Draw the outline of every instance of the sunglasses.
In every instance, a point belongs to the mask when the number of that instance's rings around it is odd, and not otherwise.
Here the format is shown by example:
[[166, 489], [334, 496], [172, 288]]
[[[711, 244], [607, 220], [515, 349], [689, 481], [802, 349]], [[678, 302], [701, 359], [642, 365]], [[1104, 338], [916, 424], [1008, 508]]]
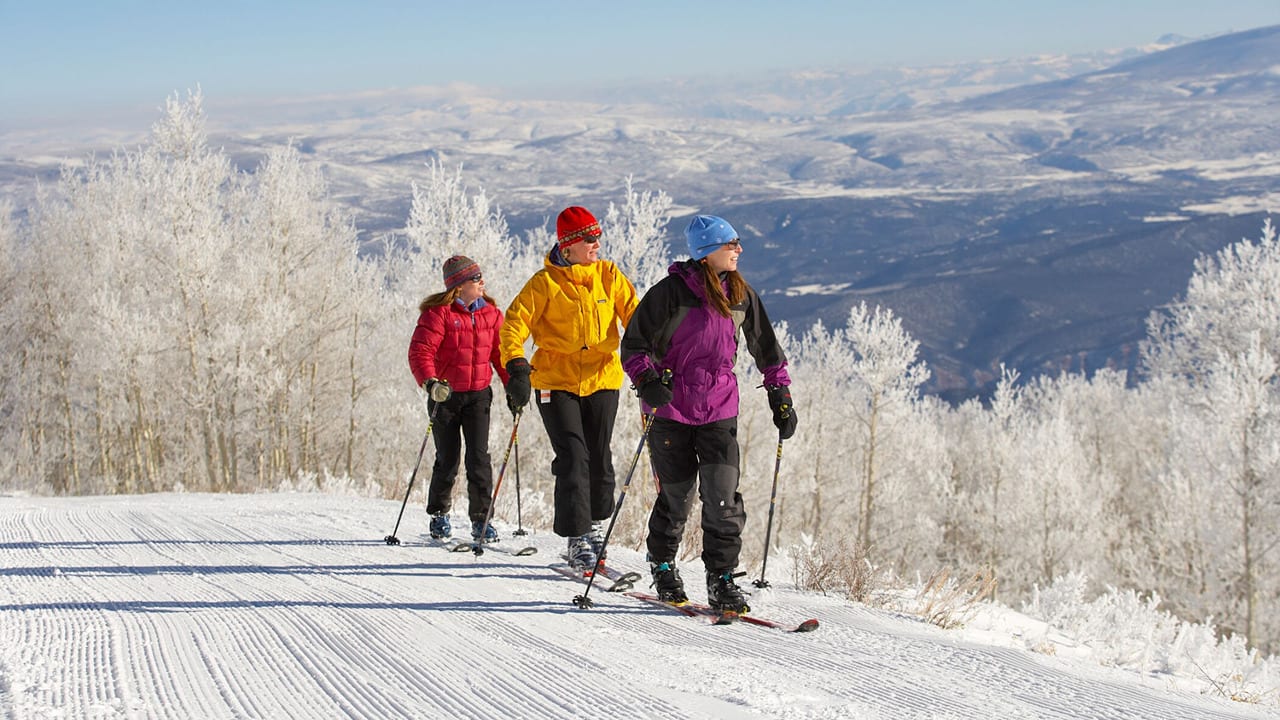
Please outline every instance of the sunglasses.
[[482, 273], [478, 273], [466, 279], [471, 282], [480, 282], [483, 278]]
[[732, 240], [723, 244], [722, 247], [726, 247], [732, 249], [736, 249], [741, 248], [741, 242], [740, 238], [736, 238]]

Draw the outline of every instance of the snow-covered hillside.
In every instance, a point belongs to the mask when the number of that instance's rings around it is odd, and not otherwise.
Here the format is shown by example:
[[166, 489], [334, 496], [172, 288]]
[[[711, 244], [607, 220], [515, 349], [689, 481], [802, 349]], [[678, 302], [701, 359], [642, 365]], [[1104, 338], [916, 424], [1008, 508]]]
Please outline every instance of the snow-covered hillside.
[[[990, 616], [954, 632], [833, 598], [794, 592], [783, 575], [751, 601], [760, 614], [792, 621], [815, 615], [823, 627], [798, 636], [745, 624], [719, 627], [595, 587], [596, 608], [580, 611], [570, 602], [584, 587], [551, 571], [562, 541], [542, 530], [522, 539], [539, 548], [536, 555], [449, 553], [426, 544], [421, 508], [411, 505], [397, 534], [404, 544], [390, 547], [381, 540], [394, 526], [400, 502], [306, 494], [230, 495], [171, 494], [121, 497], [0, 497], [0, 712], [4, 718], [583, 718], [1266, 718], [1266, 709], [1193, 694], [1171, 678], [1141, 677], [1058, 654], [1052, 657], [1022, 649], [1007, 634], [1034, 625]], [[611, 557], [621, 569], [643, 570], [639, 552], [613, 547]], [[691, 596], [702, 597], [696, 561], [685, 566]], [[513, 527], [497, 523], [505, 538]]]

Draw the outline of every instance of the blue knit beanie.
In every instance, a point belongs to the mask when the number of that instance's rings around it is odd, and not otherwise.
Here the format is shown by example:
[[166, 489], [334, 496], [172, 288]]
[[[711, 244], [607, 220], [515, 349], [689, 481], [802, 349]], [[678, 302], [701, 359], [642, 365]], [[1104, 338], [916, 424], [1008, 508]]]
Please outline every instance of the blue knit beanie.
[[685, 231], [686, 240], [691, 257], [695, 260], [703, 259], [721, 246], [738, 238], [738, 234], [730, 224], [720, 217], [707, 215], [698, 215], [693, 218]]

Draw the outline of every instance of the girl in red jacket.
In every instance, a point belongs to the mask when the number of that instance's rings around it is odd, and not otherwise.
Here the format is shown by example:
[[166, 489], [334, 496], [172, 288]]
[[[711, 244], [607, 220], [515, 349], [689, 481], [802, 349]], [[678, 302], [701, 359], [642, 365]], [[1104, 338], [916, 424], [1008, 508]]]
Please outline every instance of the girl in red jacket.
[[444, 291], [428, 296], [420, 305], [420, 316], [409, 346], [408, 361], [416, 380], [429, 394], [428, 408], [433, 417], [432, 432], [436, 453], [428, 491], [427, 511], [432, 517], [429, 528], [432, 538], [448, 538], [452, 533], [449, 515], [463, 437], [466, 443], [465, 468], [468, 485], [468, 512], [473, 540], [491, 543], [499, 538], [491, 525], [484, 524], [490, 510], [493, 482], [488, 440], [493, 391], [490, 386], [494, 369], [504, 384], [509, 379], [499, 357], [499, 333], [504, 315], [486, 291], [479, 264], [464, 256], [453, 256], [443, 264]]

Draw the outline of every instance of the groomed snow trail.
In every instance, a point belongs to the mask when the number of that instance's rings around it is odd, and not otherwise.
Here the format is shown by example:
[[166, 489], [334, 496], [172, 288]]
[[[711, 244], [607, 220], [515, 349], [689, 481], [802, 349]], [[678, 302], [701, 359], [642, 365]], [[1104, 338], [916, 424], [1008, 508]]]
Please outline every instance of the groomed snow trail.
[[[577, 610], [570, 601], [585, 588], [550, 570], [563, 541], [545, 532], [520, 539], [539, 548], [538, 555], [449, 553], [424, 542], [425, 518], [419, 506], [407, 508], [396, 548], [381, 541], [393, 527], [400, 502], [302, 494], [228, 495], [161, 495], [87, 498], [0, 498], [0, 717], [11, 718], [552, 718], [1025, 718], [1192, 719], [1268, 717], [1264, 709], [1171, 691], [1130, 674], [1017, 650], [967, 643], [939, 629], [839, 600], [787, 591], [784, 577], [752, 603], [760, 614], [792, 621], [819, 616], [822, 628], [799, 636], [743, 624], [721, 628], [594, 587], [595, 609]], [[610, 557], [619, 568], [644, 571], [641, 553], [616, 547]], [[698, 566], [690, 564], [685, 577], [692, 598], [704, 599]], [[496, 523], [505, 540], [512, 527]]]

